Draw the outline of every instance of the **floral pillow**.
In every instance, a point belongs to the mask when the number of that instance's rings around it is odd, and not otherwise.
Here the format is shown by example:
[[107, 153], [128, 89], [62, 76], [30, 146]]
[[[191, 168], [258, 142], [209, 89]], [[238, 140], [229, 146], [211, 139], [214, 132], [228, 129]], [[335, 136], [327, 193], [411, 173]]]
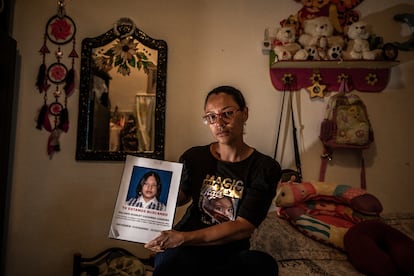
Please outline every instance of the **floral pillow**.
[[145, 274], [145, 266], [138, 258], [131, 256], [121, 256], [123, 257], [118, 257], [110, 261], [109, 265], [107, 267], [101, 275], [104, 276], [120, 276], [124, 275], [127, 276], [144, 276]]

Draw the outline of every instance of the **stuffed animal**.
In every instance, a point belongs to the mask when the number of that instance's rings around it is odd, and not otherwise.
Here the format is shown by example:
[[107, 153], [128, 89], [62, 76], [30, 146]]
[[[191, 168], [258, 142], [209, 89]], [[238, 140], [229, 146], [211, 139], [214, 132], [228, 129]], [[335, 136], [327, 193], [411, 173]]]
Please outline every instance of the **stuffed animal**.
[[299, 33], [300, 24], [296, 16], [294, 15], [289, 15], [289, 17], [285, 19], [284, 19], [280, 22], [280, 26], [283, 27], [294, 27], [296, 32], [296, 35], [300, 34]]
[[294, 55], [301, 49], [301, 45], [296, 42], [296, 32], [295, 27], [291, 26], [285, 26], [277, 29], [272, 45], [276, 56], [276, 61], [287, 60], [291, 60]]
[[304, 21], [304, 33], [299, 36], [299, 42], [302, 46], [304, 48], [311, 46], [317, 47], [318, 51], [318, 55], [323, 59], [327, 59], [327, 52], [330, 47], [337, 45], [343, 47], [344, 43], [342, 36], [337, 35], [333, 35], [334, 29], [332, 24], [329, 18], [325, 16], [322, 16], [311, 19]]
[[339, 33], [343, 33], [343, 28], [340, 23], [337, 9], [337, 5], [332, 3], [332, 0], [295, 0], [296, 2], [300, 2], [303, 6], [297, 13], [298, 22], [300, 23], [300, 34], [304, 29], [304, 22], [307, 20], [322, 16], [328, 17], [331, 21], [335, 30]]
[[302, 6], [302, 8], [297, 12], [297, 16], [299, 24], [300, 31], [298, 34], [302, 34], [304, 27], [304, 22], [307, 20], [312, 19], [319, 16], [318, 12], [320, 10], [313, 6], [313, 0], [294, 0], [297, 2], [301, 2]]
[[344, 237], [350, 228], [364, 220], [377, 219], [382, 211], [382, 205], [378, 199], [364, 190], [346, 185], [338, 185], [333, 183], [321, 182], [307, 182], [297, 183], [290, 181], [288, 182], [279, 182], [275, 199], [275, 203], [278, 209], [278, 215], [286, 219], [301, 232], [308, 236], [341, 249], [344, 249]]
[[346, 60], [374, 60], [380, 58], [382, 55], [382, 50], [378, 49], [371, 50], [370, 47], [369, 39], [372, 34], [371, 26], [367, 23], [363, 21], [357, 21], [349, 26], [346, 31], [346, 34], [349, 40], [348, 40], [346, 49], [343, 53], [343, 58]]
[[294, 55], [293, 59], [296, 60], [307, 60], [311, 61], [316, 60], [320, 60], [321, 58], [319, 55], [318, 48], [317, 50], [316, 46], [308, 46], [300, 50]]
[[301, 183], [291, 182], [283, 182], [278, 185], [275, 201], [276, 206], [281, 207], [291, 207], [310, 200], [318, 200], [322, 199], [324, 200], [338, 203], [347, 204], [362, 214], [373, 215], [377, 215], [382, 212], [382, 205], [378, 199], [364, 190], [346, 185], [340, 185], [332, 183], [322, 182], [305, 182]]
[[339, 34], [343, 34], [343, 28], [341, 24], [340, 24], [337, 7], [336, 5], [332, 3], [332, 0], [313, 0], [313, 6], [319, 9], [319, 16], [325, 16], [329, 18], [335, 31]]
[[354, 9], [364, 0], [330, 0], [331, 4], [335, 5], [337, 10], [338, 16], [339, 24], [343, 27], [350, 25], [355, 22], [359, 20], [359, 13]]
[[342, 52], [343, 50], [341, 46], [339, 45], [335, 45], [331, 47], [330, 47], [327, 52], [327, 59], [330, 60], [342, 60]]

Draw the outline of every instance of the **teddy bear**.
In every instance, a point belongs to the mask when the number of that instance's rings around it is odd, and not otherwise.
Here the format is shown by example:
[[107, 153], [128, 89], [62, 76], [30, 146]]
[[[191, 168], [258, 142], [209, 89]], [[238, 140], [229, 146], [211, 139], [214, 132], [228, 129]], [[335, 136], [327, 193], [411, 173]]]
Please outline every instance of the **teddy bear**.
[[290, 26], [295, 28], [296, 34], [297, 35], [299, 34], [300, 26], [300, 24], [296, 16], [292, 14], [287, 17], [288, 18], [283, 19], [280, 21], [280, 25], [281, 27], [285, 27]]
[[329, 18], [335, 31], [340, 34], [343, 33], [343, 28], [339, 20], [337, 5], [332, 3], [332, 0], [313, 0], [313, 6], [317, 8], [319, 11], [319, 16], [325, 16]]
[[343, 33], [343, 28], [340, 23], [337, 9], [337, 5], [332, 3], [332, 0], [294, 0], [297, 2], [301, 2], [302, 8], [297, 12], [297, 16], [300, 26], [301, 32], [304, 28], [304, 22], [307, 20], [322, 16], [327, 16], [332, 21], [333, 26], [337, 33]]
[[300, 45], [304, 48], [311, 46], [317, 47], [318, 51], [318, 55], [323, 59], [328, 59], [327, 53], [328, 49], [335, 45], [344, 46], [344, 39], [339, 35], [333, 35], [334, 29], [332, 24], [329, 18], [325, 16], [322, 16], [311, 19], [304, 21], [304, 33], [299, 36], [299, 40]]
[[277, 29], [275, 36], [272, 43], [273, 49], [276, 56], [275, 61], [287, 60], [291, 60], [292, 58], [301, 48], [300, 44], [296, 42], [297, 37], [296, 35], [296, 31], [294, 26], [284, 26]]
[[363, 21], [357, 21], [350, 25], [346, 30], [346, 34], [348, 38], [347, 45], [342, 57], [346, 60], [374, 60], [379, 58], [382, 54], [382, 50], [376, 49], [371, 50], [370, 47], [369, 38], [371, 37], [372, 33], [371, 25]]

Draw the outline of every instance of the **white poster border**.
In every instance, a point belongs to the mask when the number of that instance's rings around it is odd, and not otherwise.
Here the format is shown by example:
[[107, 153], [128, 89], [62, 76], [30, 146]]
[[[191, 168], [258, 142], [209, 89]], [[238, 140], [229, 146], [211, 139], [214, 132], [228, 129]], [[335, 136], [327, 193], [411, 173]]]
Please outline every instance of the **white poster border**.
[[[127, 155], [113, 215], [109, 234], [109, 238], [141, 243], [145, 243], [158, 236], [161, 231], [172, 229], [175, 214], [177, 198], [178, 194], [182, 171], [182, 164], [180, 163], [154, 159]], [[137, 179], [143, 179], [142, 176], [149, 171], [158, 173], [161, 180], [162, 199], [159, 201], [165, 205], [165, 210], [148, 209], [148, 207], [139, 207], [131, 203], [131, 199], [138, 198]]]

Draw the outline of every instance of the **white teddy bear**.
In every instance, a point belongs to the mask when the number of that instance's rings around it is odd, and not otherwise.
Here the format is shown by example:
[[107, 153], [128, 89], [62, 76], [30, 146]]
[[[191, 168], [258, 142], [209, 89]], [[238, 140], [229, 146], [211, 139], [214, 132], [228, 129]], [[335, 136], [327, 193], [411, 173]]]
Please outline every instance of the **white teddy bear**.
[[292, 26], [285, 26], [277, 29], [275, 36], [272, 43], [274, 52], [276, 56], [275, 62], [283, 60], [291, 60], [292, 58], [301, 47], [296, 41], [296, 29]]
[[299, 42], [304, 49], [310, 46], [314, 46], [317, 47], [319, 53], [317, 54], [323, 59], [328, 59], [327, 53], [329, 49], [335, 45], [344, 46], [344, 41], [342, 36], [337, 35], [333, 35], [334, 31], [334, 28], [329, 18], [325, 16], [321, 16], [304, 21], [304, 33], [299, 36]]
[[381, 55], [382, 51], [379, 49], [371, 50], [368, 39], [369, 39], [372, 33], [371, 26], [363, 21], [357, 21], [350, 25], [346, 31], [346, 33], [349, 39], [346, 49], [343, 53], [343, 57], [347, 60], [375, 60]]

